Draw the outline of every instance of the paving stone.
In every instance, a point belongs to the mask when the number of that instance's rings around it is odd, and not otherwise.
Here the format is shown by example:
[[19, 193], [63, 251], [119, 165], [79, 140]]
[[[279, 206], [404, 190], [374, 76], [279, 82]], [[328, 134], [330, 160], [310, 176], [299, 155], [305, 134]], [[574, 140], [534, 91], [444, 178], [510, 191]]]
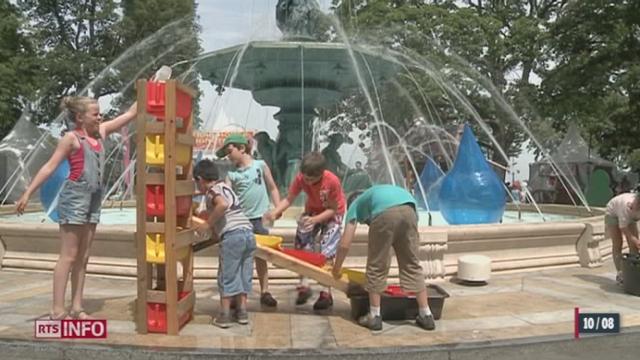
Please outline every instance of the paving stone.
[[[244, 359], [285, 358], [324, 359], [372, 359], [383, 358], [415, 359], [466, 358], [474, 355], [468, 347], [485, 349], [473, 359], [502, 359], [510, 355], [521, 360], [536, 356], [535, 350], [526, 350], [519, 354], [517, 348], [537, 349], [543, 353], [568, 345], [534, 345], [552, 340], [572, 341], [574, 307], [578, 307], [584, 312], [611, 311], [620, 312], [625, 332], [640, 328], [640, 297], [626, 295], [611, 281], [612, 265], [608, 262], [603, 268], [589, 269], [571, 268], [505, 275], [495, 274], [488, 285], [481, 287], [469, 287], [449, 282], [438, 283], [452, 296], [445, 300], [442, 319], [436, 322], [437, 330], [428, 332], [416, 327], [412, 321], [385, 322], [382, 334], [374, 334], [356, 324], [350, 317], [349, 298], [335, 290], [333, 310], [317, 314], [312, 311], [312, 304], [321, 288], [314, 285], [314, 296], [307, 305], [295, 306], [295, 287], [288, 285], [272, 285], [270, 290], [279, 301], [278, 309], [268, 309], [260, 307], [257, 283], [249, 299], [250, 324], [246, 326], [236, 325], [229, 329], [220, 329], [209, 325], [210, 316], [218, 311], [219, 301], [215, 287], [207, 282], [196, 284], [196, 307], [193, 320], [176, 336], [157, 334], [137, 335], [133, 319], [136, 290], [136, 280], [93, 277], [87, 279], [85, 308], [98, 318], [108, 319], [109, 339], [97, 341], [38, 342], [33, 340], [33, 320], [48, 313], [51, 300], [51, 274], [0, 270], [0, 355], [2, 359], [106, 359], [176, 359], [208, 358], [215, 355]], [[618, 344], [618, 339], [591, 341]], [[569, 355], [579, 350], [566, 347]]]

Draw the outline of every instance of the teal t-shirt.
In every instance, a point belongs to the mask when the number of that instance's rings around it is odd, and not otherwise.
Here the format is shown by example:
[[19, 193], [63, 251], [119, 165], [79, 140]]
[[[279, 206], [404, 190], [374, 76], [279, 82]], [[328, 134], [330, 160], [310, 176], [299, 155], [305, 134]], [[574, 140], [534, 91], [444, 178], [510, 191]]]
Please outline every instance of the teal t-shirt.
[[412, 195], [406, 190], [398, 186], [385, 184], [386, 185], [374, 185], [362, 193], [348, 208], [345, 219], [347, 223], [354, 221], [361, 223], [368, 224], [378, 215], [390, 208], [401, 205], [410, 204], [416, 209], [416, 202]]
[[265, 162], [261, 160], [253, 160], [250, 166], [242, 168], [238, 168], [233, 171], [228, 172], [227, 176], [231, 182], [232, 187], [238, 196], [245, 215], [250, 219], [260, 218], [265, 213], [269, 210], [270, 204], [268, 190], [264, 178], [264, 174]]

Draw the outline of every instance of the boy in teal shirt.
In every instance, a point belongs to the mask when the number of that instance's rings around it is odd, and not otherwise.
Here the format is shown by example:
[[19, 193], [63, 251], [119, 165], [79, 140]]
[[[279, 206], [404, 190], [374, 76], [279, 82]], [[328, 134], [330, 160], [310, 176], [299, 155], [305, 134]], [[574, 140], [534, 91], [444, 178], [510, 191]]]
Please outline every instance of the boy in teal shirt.
[[400, 285], [405, 292], [415, 292], [420, 314], [416, 317], [416, 325], [429, 331], [435, 329], [435, 323], [428, 305], [428, 300], [423, 271], [418, 259], [419, 237], [417, 226], [418, 220], [415, 201], [412, 195], [404, 189], [393, 185], [374, 185], [366, 191], [352, 194], [348, 201], [348, 209], [346, 215], [345, 227], [337, 253], [332, 273], [336, 278], [340, 279], [342, 265], [351, 245], [358, 223], [369, 224], [367, 264], [366, 269], [366, 284], [365, 289], [369, 292], [370, 312], [359, 319], [357, 323], [374, 331], [382, 331], [382, 322], [380, 310], [381, 293], [386, 289], [386, 280], [390, 265], [390, 250], [392, 246], [397, 256], [400, 275]]
[[[220, 158], [227, 156], [235, 167], [234, 171], [229, 171], [225, 182], [230, 185], [238, 196], [242, 209], [251, 222], [254, 234], [268, 235], [269, 231], [263, 225], [262, 217], [270, 209], [269, 194], [274, 205], [280, 203], [280, 195], [270, 170], [266, 163], [261, 160], [254, 160], [251, 155], [251, 147], [247, 138], [241, 134], [230, 134], [225, 140], [222, 148], [217, 151], [216, 155]], [[262, 305], [273, 307], [277, 306], [277, 301], [268, 290], [268, 266], [266, 261], [256, 257], [255, 263], [260, 285], [261, 294], [260, 301]]]

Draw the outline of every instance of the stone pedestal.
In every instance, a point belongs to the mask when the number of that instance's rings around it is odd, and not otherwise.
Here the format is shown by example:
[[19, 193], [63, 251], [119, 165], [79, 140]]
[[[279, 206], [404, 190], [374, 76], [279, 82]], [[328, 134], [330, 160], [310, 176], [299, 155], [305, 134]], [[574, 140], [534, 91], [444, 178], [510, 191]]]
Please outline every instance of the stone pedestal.
[[418, 255], [426, 280], [444, 279], [446, 272], [444, 261], [444, 255], [448, 248], [447, 243], [447, 231], [429, 231], [425, 229], [420, 229], [420, 246]]

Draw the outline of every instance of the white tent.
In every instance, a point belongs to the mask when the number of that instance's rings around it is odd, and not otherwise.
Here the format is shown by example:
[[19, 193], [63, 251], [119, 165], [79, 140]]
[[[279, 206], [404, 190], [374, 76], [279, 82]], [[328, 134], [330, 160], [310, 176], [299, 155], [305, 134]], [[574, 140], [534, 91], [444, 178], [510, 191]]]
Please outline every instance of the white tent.
[[[551, 160], [558, 167], [560, 174], [553, 167], [548, 159], [529, 164], [530, 174], [528, 186], [537, 201], [546, 202], [572, 203], [571, 198], [568, 194], [559, 180], [561, 173], [567, 186], [571, 184], [582, 192], [586, 191], [591, 174], [598, 169], [602, 169], [609, 175], [612, 185], [619, 181], [619, 174], [615, 163], [600, 157], [595, 150], [591, 148], [580, 134], [578, 127], [572, 124], [567, 131], [561, 143], [551, 156]], [[576, 201], [576, 196], [572, 195]]]

